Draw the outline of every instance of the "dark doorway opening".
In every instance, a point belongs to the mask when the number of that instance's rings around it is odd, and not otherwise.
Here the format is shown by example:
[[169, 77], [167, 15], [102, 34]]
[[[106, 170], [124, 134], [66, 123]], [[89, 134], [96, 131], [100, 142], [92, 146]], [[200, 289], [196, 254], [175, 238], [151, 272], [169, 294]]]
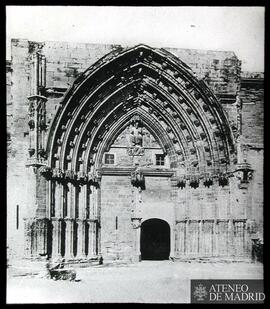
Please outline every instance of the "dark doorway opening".
[[143, 222], [141, 226], [141, 237], [140, 242], [141, 256], [142, 260], [165, 260], [169, 259], [170, 249], [170, 228], [169, 224], [165, 221], [160, 219], [150, 219]]

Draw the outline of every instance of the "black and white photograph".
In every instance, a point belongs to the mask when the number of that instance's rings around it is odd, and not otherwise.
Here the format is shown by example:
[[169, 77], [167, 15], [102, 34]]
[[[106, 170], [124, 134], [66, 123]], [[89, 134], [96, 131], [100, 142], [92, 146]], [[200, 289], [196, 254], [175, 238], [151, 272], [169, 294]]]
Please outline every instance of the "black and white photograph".
[[265, 6], [124, 6], [6, 5], [6, 129], [7, 135], [6, 304], [99, 303], [180, 303], [265, 303], [264, 278], [264, 84]]

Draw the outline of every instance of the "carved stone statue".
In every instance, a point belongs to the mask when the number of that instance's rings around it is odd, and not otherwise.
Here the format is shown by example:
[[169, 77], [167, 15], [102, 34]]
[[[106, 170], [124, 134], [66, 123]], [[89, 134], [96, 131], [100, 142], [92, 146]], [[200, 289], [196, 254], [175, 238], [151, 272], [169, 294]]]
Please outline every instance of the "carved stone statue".
[[131, 129], [130, 134], [130, 138], [131, 146], [138, 146], [142, 147], [143, 137], [143, 130], [140, 126], [140, 121], [139, 119], [135, 119], [133, 127]]
[[132, 126], [130, 130], [130, 137], [129, 135], [130, 141], [130, 146], [131, 146], [128, 150], [128, 154], [132, 156], [140, 156], [144, 155], [143, 140], [144, 131], [141, 125], [141, 121], [140, 121], [139, 117], [134, 117], [132, 122]]

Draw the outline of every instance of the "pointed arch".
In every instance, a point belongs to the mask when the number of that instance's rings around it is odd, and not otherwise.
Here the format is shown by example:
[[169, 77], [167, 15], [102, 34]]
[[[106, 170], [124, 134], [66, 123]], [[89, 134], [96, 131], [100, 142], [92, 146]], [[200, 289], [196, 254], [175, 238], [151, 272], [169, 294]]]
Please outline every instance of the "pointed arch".
[[[142, 118], [145, 125], [160, 143], [162, 148], [171, 156], [175, 156], [176, 163], [183, 161], [187, 168], [193, 167], [201, 171], [214, 170], [227, 170], [234, 154], [234, 144], [232, 132], [225, 114], [220, 103], [203, 81], [199, 81], [193, 74], [190, 68], [179, 59], [162, 49], [156, 49], [143, 45], [139, 45], [132, 48], [116, 50], [102, 58], [77, 78], [64, 97], [53, 121], [49, 134], [47, 148], [49, 166], [73, 170], [77, 172], [82, 169], [86, 172], [89, 168], [90, 158], [95, 157], [96, 161], [90, 163], [97, 169], [101, 161], [102, 153], [134, 114], [139, 114]], [[184, 160], [177, 160], [180, 155]]]

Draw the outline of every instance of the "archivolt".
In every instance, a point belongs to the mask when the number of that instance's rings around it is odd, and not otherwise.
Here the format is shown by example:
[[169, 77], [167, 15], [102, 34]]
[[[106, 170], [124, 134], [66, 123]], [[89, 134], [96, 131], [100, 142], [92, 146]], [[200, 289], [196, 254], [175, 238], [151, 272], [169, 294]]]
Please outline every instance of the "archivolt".
[[145, 126], [157, 140], [168, 155], [174, 168], [181, 164], [188, 168], [192, 168], [198, 171], [217, 170], [225, 171], [230, 163], [234, 149], [232, 133], [228, 121], [220, 104], [212, 92], [203, 81], [197, 80], [188, 66], [171, 54], [164, 50], [154, 49], [144, 45], [138, 45], [133, 48], [116, 50], [102, 58], [78, 77], [63, 99], [52, 124], [48, 139], [47, 149], [50, 167], [57, 167], [64, 170], [69, 169], [75, 172], [82, 171], [87, 172], [100, 167], [102, 155], [120, 132], [128, 123], [132, 116], [139, 114]]

